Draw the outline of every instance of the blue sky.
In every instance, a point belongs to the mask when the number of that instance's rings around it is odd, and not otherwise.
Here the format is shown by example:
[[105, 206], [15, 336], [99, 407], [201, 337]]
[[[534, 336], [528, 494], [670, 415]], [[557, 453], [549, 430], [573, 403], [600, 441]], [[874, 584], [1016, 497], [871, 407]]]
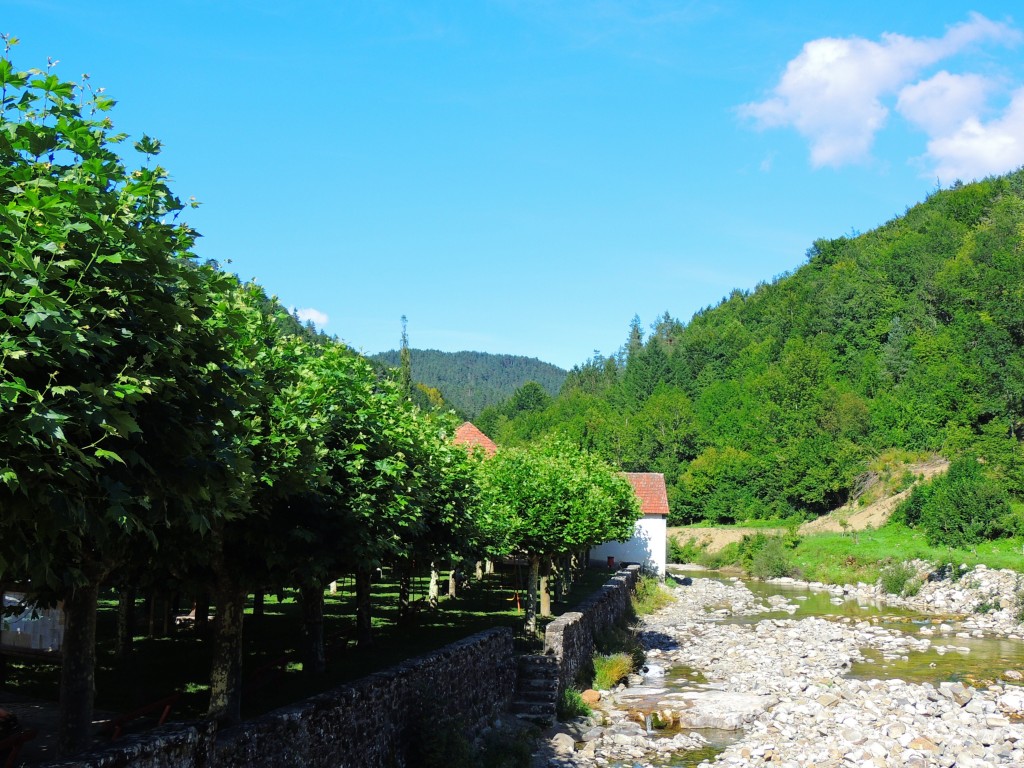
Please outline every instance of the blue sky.
[[119, 101], [112, 115], [119, 130], [161, 138], [176, 193], [204, 203], [188, 220], [203, 234], [197, 252], [260, 284], [329, 332], [368, 354], [397, 347], [405, 314], [412, 347], [525, 354], [569, 368], [597, 351], [612, 353], [624, 342], [634, 313], [648, 326], [666, 310], [683, 321], [737, 287], [746, 289], [801, 265], [812, 240], [870, 230], [922, 199], [938, 185], [1009, 171], [1024, 164], [1024, 23], [1012, 19], [1010, 2], [670, 2], [666, 0], [518, 0], [290, 2], [179, 0], [150, 11], [138, 3], [67, 0], [2, 0], [0, 30], [21, 38], [12, 55], [17, 68], [44, 67], [49, 56], [68, 80], [85, 74]]

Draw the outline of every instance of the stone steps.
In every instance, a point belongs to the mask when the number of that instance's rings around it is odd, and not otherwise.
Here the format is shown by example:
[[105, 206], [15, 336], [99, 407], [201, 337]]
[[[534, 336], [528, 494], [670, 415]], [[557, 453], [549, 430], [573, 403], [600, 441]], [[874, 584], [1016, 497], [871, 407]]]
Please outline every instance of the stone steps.
[[552, 656], [531, 655], [519, 657], [515, 695], [511, 704], [511, 711], [518, 717], [545, 728], [553, 724], [556, 718], [559, 668], [556, 660]]

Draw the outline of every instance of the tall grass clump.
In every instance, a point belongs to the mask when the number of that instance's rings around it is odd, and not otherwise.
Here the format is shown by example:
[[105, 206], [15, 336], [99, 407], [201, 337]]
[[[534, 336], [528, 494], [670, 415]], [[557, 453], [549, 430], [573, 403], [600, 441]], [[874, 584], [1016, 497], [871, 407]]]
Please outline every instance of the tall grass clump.
[[634, 659], [630, 654], [622, 652], [612, 654], [595, 656], [593, 660], [594, 668], [594, 687], [598, 689], [609, 690], [628, 677], [634, 668]]
[[591, 708], [583, 699], [580, 692], [573, 688], [567, 688], [563, 693], [556, 706], [557, 717], [561, 721], [567, 721], [580, 716], [589, 716], [592, 712]]
[[633, 610], [638, 615], [645, 615], [650, 614], [672, 603], [673, 599], [669, 593], [662, 587], [661, 581], [657, 576], [649, 575], [642, 575], [638, 581], [632, 600]]

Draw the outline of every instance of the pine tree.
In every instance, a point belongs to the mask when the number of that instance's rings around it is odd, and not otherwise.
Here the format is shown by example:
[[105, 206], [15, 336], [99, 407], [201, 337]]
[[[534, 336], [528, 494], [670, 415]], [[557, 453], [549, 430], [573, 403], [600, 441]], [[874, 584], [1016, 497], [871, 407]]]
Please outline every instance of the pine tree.
[[411, 355], [408, 344], [407, 325], [407, 319], [404, 314], [401, 318], [402, 328], [400, 352], [400, 384], [402, 392], [407, 398], [411, 397], [412, 391]]

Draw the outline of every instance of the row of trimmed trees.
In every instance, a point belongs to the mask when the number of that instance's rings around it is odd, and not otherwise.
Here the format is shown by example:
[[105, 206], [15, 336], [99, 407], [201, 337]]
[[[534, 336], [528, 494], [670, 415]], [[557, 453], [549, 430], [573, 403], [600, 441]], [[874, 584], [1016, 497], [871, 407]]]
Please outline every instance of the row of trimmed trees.
[[69, 754], [88, 743], [93, 708], [97, 600], [101, 586], [155, 586], [168, 579], [210, 593], [215, 609], [210, 715], [225, 723], [239, 719], [242, 615], [246, 595], [260, 589], [298, 588], [307, 624], [306, 669], [323, 669], [322, 607], [325, 584], [345, 572], [356, 575], [359, 640], [370, 642], [370, 575], [384, 563], [411, 576], [413, 561], [439, 561], [452, 555], [524, 554], [537, 564], [572, 548], [631, 535], [637, 505], [628, 484], [606, 466], [554, 444], [479, 462], [451, 442], [452, 419], [416, 409], [400, 386], [342, 344], [305, 329], [263, 290], [192, 256], [195, 233], [175, 219], [185, 206], [169, 189], [167, 172], [155, 162], [161, 146], [147, 136], [134, 145], [142, 163], [130, 170], [116, 150], [124, 140], [107, 117], [114, 100], [42, 71], [19, 72], [11, 65], [8, 46], [0, 65], [0, 446], [0, 583], [22, 585], [39, 604], [63, 602], [66, 617], [61, 684], [59, 749]]

